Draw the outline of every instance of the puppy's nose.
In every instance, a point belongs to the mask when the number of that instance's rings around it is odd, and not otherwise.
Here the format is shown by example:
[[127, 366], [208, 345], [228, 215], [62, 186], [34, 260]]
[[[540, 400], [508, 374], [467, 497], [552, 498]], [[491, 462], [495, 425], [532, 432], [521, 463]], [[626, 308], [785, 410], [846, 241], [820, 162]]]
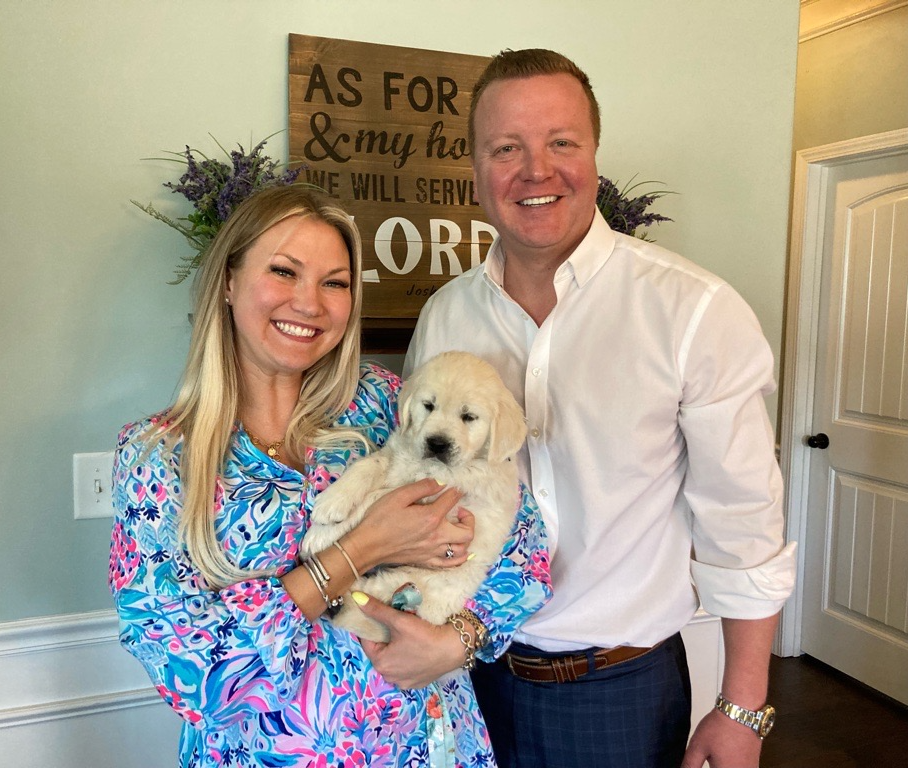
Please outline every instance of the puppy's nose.
[[450, 453], [452, 446], [451, 440], [445, 436], [439, 435], [431, 435], [426, 438], [426, 445], [427, 453], [439, 458], [443, 458]]

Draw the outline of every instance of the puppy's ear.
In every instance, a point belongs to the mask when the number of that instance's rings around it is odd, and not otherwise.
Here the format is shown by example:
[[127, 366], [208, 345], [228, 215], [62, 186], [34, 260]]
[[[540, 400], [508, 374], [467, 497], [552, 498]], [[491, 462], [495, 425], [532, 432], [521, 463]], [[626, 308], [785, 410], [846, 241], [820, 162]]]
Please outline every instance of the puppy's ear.
[[527, 433], [527, 429], [524, 414], [511, 393], [503, 388], [502, 394], [498, 399], [498, 406], [490, 428], [488, 457], [490, 462], [499, 463], [516, 454], [523, 444]]
[[419, 373], [418, 371], [405, 381], [400, 389], [400, 394], [397, 399], [397, 414], [400, 421], [400, 428], [402, 432], [406, 432], [413, 424], [412, 406], [413, 402], [413, 395], [416, 394]]
[[400, 427], [402, 431], [408, 429], [411, 423], [411, 401], [414, 389], [411, 378], [402, 384], [398, 399], [398, 412]]

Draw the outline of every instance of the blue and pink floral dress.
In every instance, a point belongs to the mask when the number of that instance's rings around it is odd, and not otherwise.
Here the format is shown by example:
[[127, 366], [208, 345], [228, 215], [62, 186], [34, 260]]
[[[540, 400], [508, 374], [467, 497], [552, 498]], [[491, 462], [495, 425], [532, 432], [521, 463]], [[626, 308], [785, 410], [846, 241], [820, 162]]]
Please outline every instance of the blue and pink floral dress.
[[[309, 623], [276, 578], [250, 579], [217, 591], [210, 589], [178, 540], [181, 442], [171, 451], [158, 444], [148, 453], [142, 440], [133, 441], [153, 420], [128, 425], [120, 435], [114, 470], [116, 517], [111, 538], [110, 581], [120, 618], [120, 643], [142, 663], [164, 700], [184, 719], [180, 748], [180, 768], [224, 766], [262, 767], [297, 766], [495, 766], [488, 736], [467, 674], [461, 671], [423, 690], [401, 690], [385, 681], [374, 669], [356, 638], [323, 618]], [[274, 569], [280, 575], [292, 569], [315, 497], [359, 455], [357, 450], [310, 450], [305, 476], [257, 451], [242, 428], [236, 428], [217, 493], [217, 536], [234, 562], [251, 569]], [[524, 490], [514, 528], [499, 560], [473, 601], [467, 603], [490, 629], [491, 641], [478, 655], [486, 661], [501, 655], [519, 625], [551, 595], [545, 534], [537, 508]], [[372, 442], [382, 446], [394, 425], [399, 379], [379, 367], [363, 366], [356, 396], [338, 424], [361, 428]]]

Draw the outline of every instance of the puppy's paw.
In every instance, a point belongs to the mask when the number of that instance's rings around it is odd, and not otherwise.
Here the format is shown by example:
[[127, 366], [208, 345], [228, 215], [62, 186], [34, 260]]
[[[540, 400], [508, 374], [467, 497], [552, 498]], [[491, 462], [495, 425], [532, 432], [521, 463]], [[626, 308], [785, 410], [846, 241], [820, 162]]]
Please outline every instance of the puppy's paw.
[[338, 523], [344, 520], [350, 515], [355, 504], [355, 500], [348, 497], [344, 490], [344, 486], [335, 484], [324, 490], [316, 497], [310, 517], [313, 524], [321, 524]]
[[346, 602], [342, 609], [332, 620], [334, 624], [347, 630], [361, 639], [366, 639], [378, 642], [388, 642], [390, 638], [390, 632], [386, 626], [368, 617], [352, 602]]
[[333, 524], [325, 525], [313, 523], [303, 538], [299, 551], [301, 557], [306, 557], [325, 550], [342, 537], [346, 531], [345, 527]]

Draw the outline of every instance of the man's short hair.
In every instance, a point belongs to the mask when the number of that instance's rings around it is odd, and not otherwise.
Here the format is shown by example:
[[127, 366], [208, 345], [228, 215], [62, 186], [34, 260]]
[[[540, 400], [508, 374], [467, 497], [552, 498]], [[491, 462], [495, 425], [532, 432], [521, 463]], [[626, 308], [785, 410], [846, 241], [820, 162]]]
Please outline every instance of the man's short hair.
[[472, 152], [475, 146], [475, 112], [482, 94], [491, 83], [498, 80], [525, 78], [540, 75], [567, 74], [577, 79], [583, 88], [589, 102], [591, 122], [597, 145], [600, 137], [600, 109], [588, 77], [575, 63], [560, 53], [545, 49], [528, 49], [516, 50], [506, 49], [494, 56], [475, 84], [472, 92], [468, 122], [468, 140]]

